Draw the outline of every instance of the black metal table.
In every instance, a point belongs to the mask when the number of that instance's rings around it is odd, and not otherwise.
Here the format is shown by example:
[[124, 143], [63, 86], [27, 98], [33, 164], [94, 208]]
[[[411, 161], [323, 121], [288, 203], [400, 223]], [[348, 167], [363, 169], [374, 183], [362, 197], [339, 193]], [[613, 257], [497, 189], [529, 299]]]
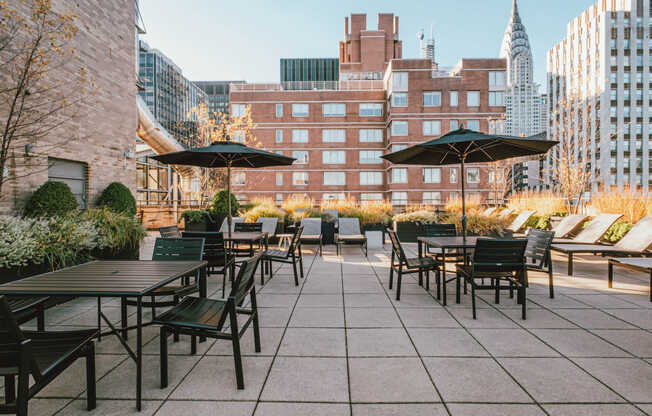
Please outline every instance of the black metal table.
[[[98, 326], [101, 331], [101, 318], [112, 329], [107, 333], [116, 335], [137, 366], [137, 381], [136, 400], [137, 410], [142, 409], [142, 298], [149, 295], [155, 290], [189, 274], [199, 271], [199, 297], [207, 297], [206, 278], [206, 261], [95, 261], [43, 274], [1, 285], [0, 295], [15, 295], [38, 296], [50, 295], [57, 296], [98, 297]], [[101, 311], [101, 297], [137, 298], [137, 320], [135, 328], [137, 332], [137, 342], [135, 353], [122, 336], [129, 329], [124, 319], [118, 330]]]
[[[463, 250], [463, 260], [465, 265], [468, 265], [468, 259], [466, 255], [466, 250], [475, 248], [477, 240], [480, 238], [490, 238], [488, 237], [471, 236], [463, 237], [444, 236], [440, 237], [417, 237], [418, 247], [418, 254], [419, 258], [423, 258], [423, 246], [438, 248], [440, 249], [443, 263], [442, 272], [442, 278], [445, 282], [446, 276], [446, 269], [445, 265], [446, 253], [447, 250]], [[443, 300], [444, 307], [447, 303], [447, 297], [446, 292], [444, 289]], [[421, 284], [422, 277], [420, 273], [419, 279]], [[440, 298], [439, 293], [437, 298]]]
[[631, 270], [648, 273], [650, 277], [650, 302], [652, 302], [652, 258], [610, 258], [608, 261], [608, 287], [613, 288], [613, 265], [624, 267]]

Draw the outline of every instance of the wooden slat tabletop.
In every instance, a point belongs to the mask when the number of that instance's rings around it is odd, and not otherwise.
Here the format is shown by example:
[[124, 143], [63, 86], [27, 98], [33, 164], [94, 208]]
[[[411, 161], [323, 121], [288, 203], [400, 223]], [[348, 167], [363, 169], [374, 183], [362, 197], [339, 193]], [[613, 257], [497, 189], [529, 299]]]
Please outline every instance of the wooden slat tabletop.
[[642, 269], [648, 270], [652, 270], [652, 258], [611, 258], [610, 260], [613, 262], [635, 267]]
[[153, 290], [163, 286], [204, 266], [207, 262], [201, 261], [106, 261], [102, 260], [87, 263], [47, 273], [0, 285], [0, 294], [27, 295], [61, 295], [84, 296], [142, 296]]

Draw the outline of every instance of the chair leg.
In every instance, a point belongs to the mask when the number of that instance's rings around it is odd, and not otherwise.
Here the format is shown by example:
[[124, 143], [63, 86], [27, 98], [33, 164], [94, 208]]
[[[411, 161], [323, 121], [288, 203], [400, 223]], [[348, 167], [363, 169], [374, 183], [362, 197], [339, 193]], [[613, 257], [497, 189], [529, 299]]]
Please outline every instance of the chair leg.
[[258, 312], [257, 309], [257, 303], [256, 296], [254, 288], [252, 288], [250, 298], [251, 296], [251, 306], [253, 314], [252, 318], [252, 322], [254, 334], [255, 352], [260, 353], [261, 351], [260, 333]]
[[472, 306], [472, 312], [473, 318], [475, 321], [476, 317], [476, 308], [475, 289], [475, 285], [472, 281], [470, 284], [471, 286]]
[[197, 351], [197, 337], [194, 335], [192, 335], [191, 338], [191, 355], [196, 355]]
[[456, 273], [456, 303], [459, 304], [461, 300], [460, 289], [461, 291], [461, 277], [459, 273], [460, 272]]
[[87, 410], [90, 411], [96, 408], [96, 377], [95, 354], [95, 348], [94, 343], [92, 340], [87, 347], [86, 364], [86, 371], [87, 393]]
[[400, 266], [397, 275], [397, 283], [396, 296], [396, 300], [399, 301], [400, 299], [401, 289], [402, 273], [402, 269]]
[[498, 304], [500, 303], [500, 279], [495, 279], [494, 283], [495, 289], [495, 303]]
[[269, 271], [270, 281], [273, 277], [273, 262], [270, 258], [269, 263]]
[[5, 401], [7, 404], [15, 402], [16, 398], [16, 394], [15, 377], [14, 375], [5, 375], [4, 379]]
[[390, 266], [389, 286], [389, 289], [392, 290], [393, 284], [394, 263], [394, 254], [392, 251], [392, 254]]
[[299, 285], [297, 269], [296, 259], [293, 255], [292, 263], [295, 286], [297, 286]]
[[40, 331], [44, 331], [45, 329], [45, 310], [43, 304], [39, 304], [37, 307], [37, 330]]
[[298, 249], [299, 257], [300, 271], [300, 275], [303, 280], [304, 277], [304, 270], [302, 256], [301, 246], [299, 244]]
[[438, 265], [435, 272], [436, 286], [437, 284], [436, 295], [438, 300], [441, 300], [441, 273]]
[[19, 369], [18, 380], [18, 388], [16, 400], [16, 416], [28, 416], [29, 383], [29, 360], [27, 354], [23, 353], [22, 352], [20, 360], [21, 361]]
[[162, 390], [168, 386], [168, 363], [167, 330], [166, 326], [161, 326], [160, 331], [160, 386]]
[[429, 270], [426, 270], [426, 290], [429, 291], [430, 291], [430, 285]]
[[222, 297], [225, 297], [225, 286], [228, 272], [229, 274], [230, 272], [229, 270], [227, 273], [227, 269], [231, 269], [225, 266], [223, 271], [224, 271], [223, 277], [222, 288]]
[[242, 362], [240, 347], [239, 332], [237, 321], [237, 317], [235, 311], [235, 306], [233, 306], [233, 310], [229, 312], [230, 316], [230, 326], [232, 343], [235, 365], [237, 388], [240, 390], [244, 389], [244, 384]]
[[553, 267], [552, 262], [553, 261], [549, 260], [548, 265], [549, 289], [549, 297], [554, 300], [554, 293], [553, 274]]
[[151, 296], [151, 300], [152, 304], [151, 308], [152, 312], [152, 318], [153, 320], [156, 316], [155, 303], [155, 297], [153, 296]]
[[525, 320], [526, 318], [526, 289], [524, 285], [521, 289], [522, 295], [521, 294], [522, 313], [522, 319]]
[[128, 338], [128, 331], [126, 328], [128, 327], [127, 306], [127, 300], [124, 296], [121, 299], [121, 316], [122, 338], [125, 340], [129, 339]]
[[264, 275], [265, 267], [267, 264], [267, 263], [264, 258], [261, 261], [260, 269], [261, 285], [264, 285]]
[[567, 271], [569, 276], [572, 276], [573, 274], [573, 253], [568, 253], [568, 269]]

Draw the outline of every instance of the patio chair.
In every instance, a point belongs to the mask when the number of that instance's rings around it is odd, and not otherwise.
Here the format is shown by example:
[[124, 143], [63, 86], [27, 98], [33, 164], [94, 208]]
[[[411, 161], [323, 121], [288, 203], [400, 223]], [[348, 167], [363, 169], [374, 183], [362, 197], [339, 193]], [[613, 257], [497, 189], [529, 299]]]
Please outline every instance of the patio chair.
[[38, 297], [32, 296], [28, 297], [22, 296], [6, 296], [5, 298], [16, 321], [20, 325], [30, 321], [36, 317], [37, 323], [37, 331], [44, 331], [45, 327], [45, 302], [50, 298], [46, 297]]
[[597, 243], [613, 224], [623, 216], [619, 214], [600, 214], [590, 221], [575, 237], [570, 239], [564, 238], [556, 238], [553, 240], [553, 244], [593, 244]]
[[[270, 280], [273, 276], [273, 263], [277, 262], [281, 263], [292, 264], [294, 276], [294, 282], [297, 287], [299, 283], [297, 269], [297, 260], [299, 264], [300, 275], [303, 280], [304, 274], [301, 247], [301, 237], [304, 227], [300, 226], [296, 228], [288, 247], [287, 250], [277, 249], [267, 249], [262, 253], [261, 262], [269, 264], [268, 270], [270, 275]], [[261, 266], [261, 284], [264, 284], [264, 268]]]
[[225, 289], [227, 277], [227, 272], [231, 282], [235, 275], [235, 256], [226, 247], [222, 232], [183, 232], [183, 238], [204, 238], [203, 260], [207, 261], [207, 271], [208, 275], [213, 274], [223, 274], [222, 295], [225, 296]]
[[488, 207], [483, 211], [482, 215], [486, 216], [490, 216], [491, 215], [496, 211], [497, 207]]
[[[442, 276], [445, 276], [445, 260], [459, 261], [463, 261], [463, 255], [458, 251], [451, 251], [447, 253], [446, 258], [442, 258], [442, 251], [440, 248], [427, 246], [425, 254], [433, 256], [436, 261], [435, 279], [437, 287], [437, 299], [441, 299], [441, 280]], [[453, 237], [457, 236], [456, 224], [423, 224], [423, 236], [428, 237]], [[426, 289], [429, 290], [428, 283]], [[422, 285], [421, 280], [418, 284]]]
[[[152, 260], [157, 261], [199, 261], [203, 260], [204, 243], [204, 238], [157, 238], [155, 244], [152, 256]], [[152, 317], [156, 318], [156, 308], [168, 307], [177, 305], [181, 296], [187, 295], [198, 291], [198, 283], [197, 275], [194, 275], [194, 281], [191, 282], [190, 276], [186, 276], [170, 284], [155, 290], [151, 296], [151, 301], [141, 303], [142, 307], [149, 307], [152, 311]], [[126, 327], [127, 317], [127, 306], [137, 306], [137, 301], [124, 297], [121, 300], [121, 314], [122, 322]], [[126, 329], [123, 333], [123, 338], [128, 338]], [[172, 297], [172, 299], [162, 299]]]
[[[233, 217], [232, 220], [231, 227], [231, 231], [235, 233], [235, 224], [244, 222], [244, 217]], [[219, 231], [224, 233], [228, 233], [228, 218], [225, 218], [219, 230]]]
[[506, 219], [510, 217], [514, 212], [514, 210], [512, 209], [507, 208], [502, 210], [498, 213], [498, 217], [502, 219]]
[[178, 226], [176, 225], [171, 225], [173, 226], [160, 227], [159, 230], [160, 236], [163, 238], [181, 238], [181, 233]]
[[572, 214], [563, 218], [561, 222], [555, 227], [552, 230], [558, 238], [567, 238], [570, 234], [574, 232], [585, 222], [588, 217], [587, 215], [577, 214]]
[[533, 230], [528, 234], [525, 254], [527, 271], [540, 271], [548, 273], [549, 287], [549, 298], [554, 299], [553, 273], [553, 269], [550, 250], [555, 233], [554, 231]]
[[[457, 265], [456, 282], [456, 302], [460, 303], [460, 282], [464, 279], [464, 285], [469, 284], [471, 288], [473, 319], [476, 319], [476, 307], [475, 290], [490, 289], [495, 290], [495, 303], [500, 303], [500, 290], [509, 289], [511, 295], [515, 286], [518, 292], [517, 299], [522, 308], [522, 319], [526, 319], [526, 304], [527, 270], [525, 263], [525, 253], [527, 241], [523, 239], [502, 240], [481, 238], [477, 240], [471, 265]], [[477, 284], [479, 278], [483, 283], [486, 278], [491, 281], [491, 285]], [[505, 287], [501, 286], [501, 280], [509, 281], [509, 286]]]
[[406, 257], [405, 253], [401, 244], [395, 231], [388, 229], [387, 233], [389, 234], [392, 245], [392, 253], [390, 267], [389, 289], [391, 290], [393, 286], [393, 276], [395, 269], [397, 273], [396, 300], [400, 300], [402, 277], [405, 274], [419, 273], [420, 277], [424, 271], [426, 274], [426, 287], [429, 288], [429, 271], [437, 271], [437, 262], [433, 257], [411, 258]]
[[339, 255], [341, 251], [341, 245], [348, 243], [359, 244], [364, 250], [365, 256], [368, 256], [367, 243], [367, 237], [361, 232], [359, 218], [339, 218], [339, 230], [335, 237], [337, 255]]
[[528, 221], [535, 213], [537, 211], [531, 210], [526, 210], [518, 214], [518, 215], [506, 229], [506, 230], [511, 231], [515, 233], [519, 232], [525, 225]]
[[[254, 280], [256, 269], [260, 260], [260, 254], [245, 261], [241, 264], [238, 276], [235, 278], [228, 298], [220, 300], [206, 298], [186, 297], [179, 304], [152, 321], [160, 326], [160, 380], [161, 388], [166, 388], [168, 384], [168, 353], [167, 338], [172, 333], [178, 333], [191, 336], [191, 354], [196, 354], [197, 348], [197, 336], [216, 339], [231, 340], [235, 366], [237, 389], [244, 390], [244, 381], [240, 343], [240, 339], [249, 326], [253, 324], [255, 352], [261, 352], [259, 321]], [[240, 326], [238, 320], [239, 315], [249, 316]], [[243, 306], [248, 294], [251, 300], [247, 307]], [[225, 324], [229, 325], [225, 332]]]
[[615, 256], [646, 256], [651, 253], [646, 253], [652, 244], [652, 216], [646, 216], [637, 222], [627, 234], [619, 241], [615, 245], [611, 246], [596, 244], [554, 244], [555, 239], [551, 248], [552, 251], [563, 253], [568, 256], [568, 275], [573, 276], [573, 254], [586, 253]]
[[[85, 358], [86, 364], [87, 410], [93, 410], [96, 406], [95, 353], [93, 339], [99, 334], [97, 329], [55, 332], [33, 331], [22, 331], [5, 297], [0, 295], [0, 375], [4, 375], [4, 404], [0, 404], [0, 414], [14, 413], [19, 416], [28, 416], [28, 400], [33, 397], [79, 358]], [[30, 376], [34, 381], [30, 387]]]
[[319, 245], [319, 253], [322, 257], [322, 234], [321, 232], [322, 222], [321, 218], [303, 218], [301, 221], [301, 226], [304, 227], [303, 233], [302, 233], [300, 238], [302, 243], [306, 242], [309, 243], [314, 243]]

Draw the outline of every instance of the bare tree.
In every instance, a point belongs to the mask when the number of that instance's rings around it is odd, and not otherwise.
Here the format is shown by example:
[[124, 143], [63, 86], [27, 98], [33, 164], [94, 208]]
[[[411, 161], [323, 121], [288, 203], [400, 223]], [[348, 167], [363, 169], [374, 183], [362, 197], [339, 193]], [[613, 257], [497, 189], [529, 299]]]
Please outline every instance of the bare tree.
[[[85, 96], [85, 87], [89, 82], [88, 71], [74, 59], [75, 49], [72, 44], [78, 31], [75, 21], [77, 17], [71, 10], [60, 12], [54, 10], [50, 0], [22, 0], [10, 2], [0, 0], [0, 116], [2, 140], [0, 150], [0, 200], [3, 196], [2, 189], [12, 152], [27, 145], [38, 145], [40, 153], [60, 144], [52, 140], [45, 142], [41, 140], [77, 117], [80, 110], [80, 105]], [[35, 174], [34, 168], [25, 170], [22, 174], [15, 174], [13, 178]], [[11, 164], [14, 169], [22, 166], [14, 157]]]

